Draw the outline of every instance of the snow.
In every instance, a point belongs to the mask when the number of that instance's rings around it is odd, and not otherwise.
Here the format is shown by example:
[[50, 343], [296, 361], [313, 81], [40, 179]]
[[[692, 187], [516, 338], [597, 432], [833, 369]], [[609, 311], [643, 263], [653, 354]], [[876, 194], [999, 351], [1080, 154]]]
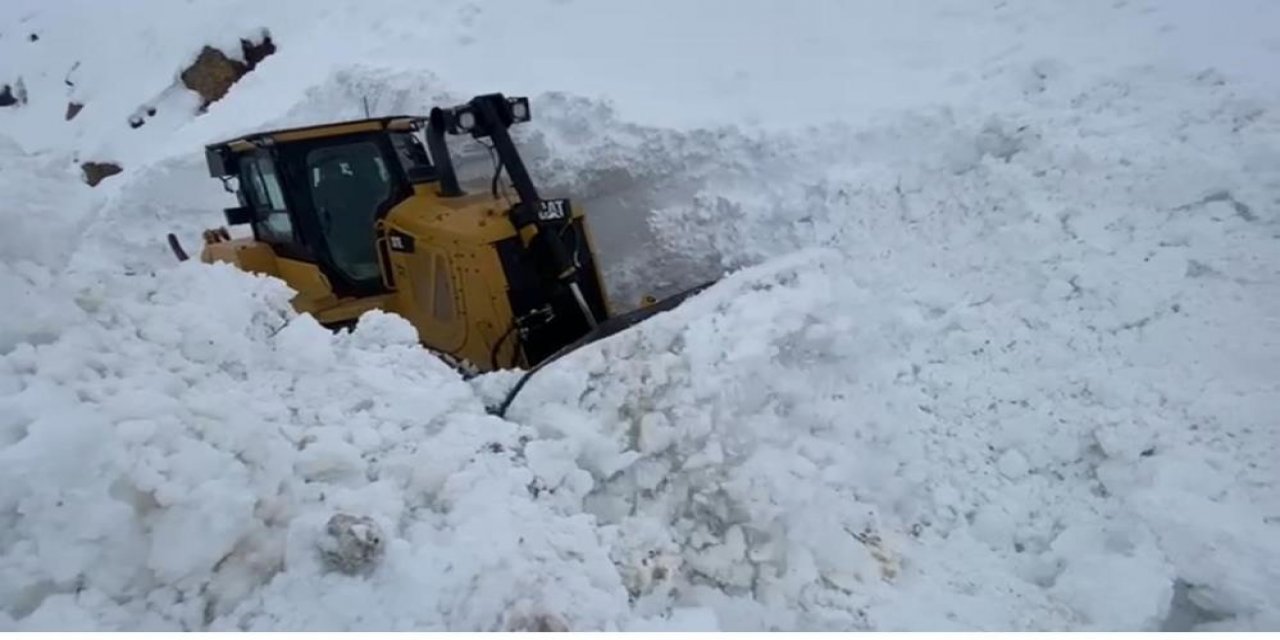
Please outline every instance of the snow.
[[[416, 347], [403, 319], [371, 313], [350, 335], [331, 336], [308, 316], [290, 317], [287, 291], [278, 281], [245, 277], [229, 268], [189, 265], [148, 275], [110, 279], [80, 303], [98, 305], [90, 319], [44, 347], [21, 346], [5, 358], [23, 390], [5, 396], [6, 445], [2, 457], [6, 538], [4, 600], [19, 618], [111, 627], [229, 624], [236, 620], [257, 626], [485, 627], [515, 615], [534, 595], [557, 603], [557, 612], [575, 625], [606, 626], [626, 607], [617, 578], [585, 515], [563, 517], [529, 497], [530, 471], [514, 462], [523, 428], [486, 416], [482, 405], [451, 370]], [[368, 591], [369, 585], [323, 571], [318, 536], [334, 513], [366, 515], [393, 536], [373, 591], [354, 598], [340, 593]], [[328, 604], [323, 620], [295, 607], [299, 597]], [[381, 605], [388, 617], [367, 617], [366, 607]], [[565, 602], [587, 605], [581, 613], [562, 611]], [[264, 588], [261, 582], [284, 569], [281, 578]], [[520, 563], [495, 572], [516, 557]]]
[[[682, 629], [1258, 629], [1280, 629], [1280, 500], [1276, 418], [1280, 409], [1280, 124], [1275, 2], [1143, 2], [816, 2], [803, 13], [781, 3], [386, 2], [378, 12], [359, 4], [134, 2], [129, 11], [95, 2], [9, 2], [0, 7], [0, 84], [22, 80], [28, 103], [0, 109], [0, 302], [0, 629], [44, 629]], [[284, 284], [217, 266], [173, 263], [162, 236], [172, 229], [192, 248], [229, 197], [204, 172], [200, 144], [252, 129], [359, 116], [366, 97], [377, 114], [411, 112], [492, 89], [532, 95], [534, 122], [518, 134], [546, 191], [575, 196], [592, 214], [612, 293], [620, 305], [728, 273], [721, 282], [668, 313], [576, 353], [535, 375], [503, 420], [484, 412], [516, 379], [511, 371], [466, 380], [415, 345], [411, 326], [373, 311], [350, 333], [333, 334], [290, 310]], [[206, 43], [231, 50], [266, 29], [279, 49], [203, 115], [175, 78]], [[116, 160], [126, 169], [91, 190], [79, 180], [79, 161]], [[72, 122], [62, 118], [68, 99], [87, 105]], [[126, 121], [155, 107], [140, 129]]]

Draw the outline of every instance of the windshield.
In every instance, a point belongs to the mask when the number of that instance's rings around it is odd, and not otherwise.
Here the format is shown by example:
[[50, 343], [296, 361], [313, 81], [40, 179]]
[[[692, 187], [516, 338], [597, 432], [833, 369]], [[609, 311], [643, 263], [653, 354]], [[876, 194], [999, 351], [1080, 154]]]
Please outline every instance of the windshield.
[[353, 280], [362, 281], [379, 277], [380, 270], [375, 247], [375, 222], [379, 213], [395, 195], [395, 185], [378, 145], [369, 139], [344, 144], [317, 148], [306, 154], [306, 163], [310, 173], [309, 187], [319, 223], [335, 267]]

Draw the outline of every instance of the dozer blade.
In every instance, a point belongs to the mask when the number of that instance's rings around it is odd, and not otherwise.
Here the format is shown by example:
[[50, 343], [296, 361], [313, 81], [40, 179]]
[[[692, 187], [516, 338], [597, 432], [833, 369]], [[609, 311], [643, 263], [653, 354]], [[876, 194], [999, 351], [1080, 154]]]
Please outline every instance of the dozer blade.
[[712, 285], [716, 281], [709, 281], [654, 303], [614, 317], [600, 323], [593, 329], [574, 342], [560, 349], [526, 372], [508, 392], [501, 404], [496, 407], [489, 407], [489, 412], [494, 415], [503, 416], [518, 394], [532, 376], [543, 368], [564, 356], [582, 347], [621, 332], [657, 314], [674, 308], [690, 297]]

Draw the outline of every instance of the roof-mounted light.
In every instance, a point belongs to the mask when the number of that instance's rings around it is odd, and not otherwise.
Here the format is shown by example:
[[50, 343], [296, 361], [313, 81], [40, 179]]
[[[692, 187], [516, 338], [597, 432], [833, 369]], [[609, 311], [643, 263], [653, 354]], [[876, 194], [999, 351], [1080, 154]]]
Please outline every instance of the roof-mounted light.
[[[489, 136], [491, 127], [500, 124], [504, 126], [527, 122], [532, 118], [528, 97], [516, 97], [506, 98], [497, 93], [484, 96], [480, 96], [465, 104], [442, 110], [444, 129], [452, 135], [469, 134], [478, 137]], [[496, 122], [483, 122], [479, 110], [492, 105], [492, 117], [496, 118]]]
[[509, 109], [513, 123], [528, 122], [531, 116], [528, 97], [514, 97], [507, 99]]
[[457, 115], [458, 128], [464, 131], [470, 131], [475, 127], [476, 121], [475, 115], [470, 111], [463, 111]]
[[476, 115], [472, 112], [470, 108], [465, 106], [461, 106], [448, 110], [446, 119], [449, 133], [456, 135], [467, 133], [472, 133], [476, 127], [477, 121]]

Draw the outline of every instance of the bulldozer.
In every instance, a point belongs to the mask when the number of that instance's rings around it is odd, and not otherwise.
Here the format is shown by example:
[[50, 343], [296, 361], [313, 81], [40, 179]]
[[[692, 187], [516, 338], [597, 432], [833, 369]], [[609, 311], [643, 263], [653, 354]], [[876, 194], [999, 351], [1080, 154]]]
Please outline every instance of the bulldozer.
[[[533, 371], [575, 348], [617, 332], [678, 304], [710, 283], [703, 284], [658, 302], [649, 297], [640, 308], [615, 315], [604, 285], [584, 210], [569, 199], [542, 197], [511, 135], [512, 126], [531, 120], [529, 99], [495, 93], [477, 96], [458, 106], [432, 108], [427, 116], [388, 116], [255, 133], [205, 146], [208, 173], [238, 197], [238, 205], [224, 209], [226, 225], [203, 233], [202, 262], [228, 262], [243, 270], [282, 278], [296, 293], [292, 306], [335, 331], [352, 326], [364, 312], [378, 309], [405, 317], [415, 328], [422, 345], [467, 374], [508, 368], [528, 370], [497, 412], [502, 413]], [[463, 190], [448, 140], [466, 135], [488, 148], [493, 160], [492, 179], [478, 189]], [[173, 233], [167, 242], [180, 261], [189, 257]], [[252, 235], [233, 238], [227, 227], [247, 226]]]

